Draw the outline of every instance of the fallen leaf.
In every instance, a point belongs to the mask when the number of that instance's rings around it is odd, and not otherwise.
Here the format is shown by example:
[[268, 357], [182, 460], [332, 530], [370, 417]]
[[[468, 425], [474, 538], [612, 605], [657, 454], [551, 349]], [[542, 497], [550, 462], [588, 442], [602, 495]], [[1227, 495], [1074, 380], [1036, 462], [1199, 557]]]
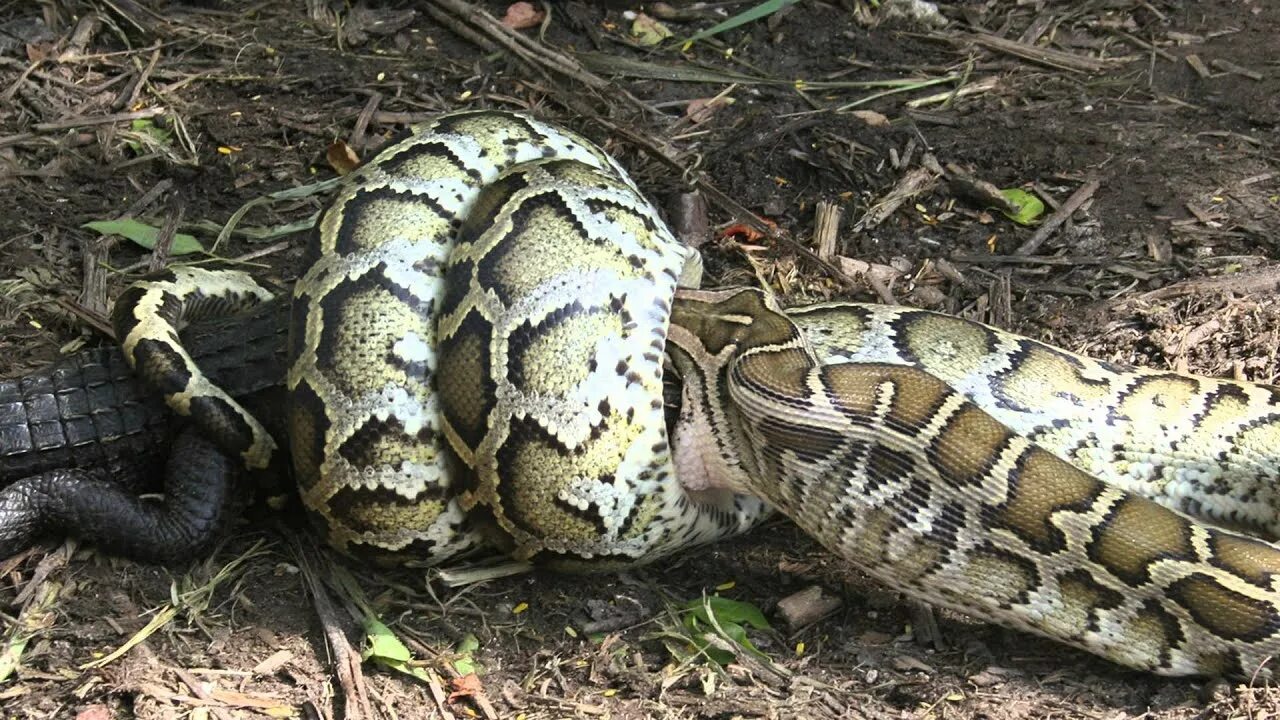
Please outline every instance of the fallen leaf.
[[795, 560], [783, 559], [778, 562], [778, 570], [783, 573], [792, 574], [802, 574], [811, 571], [813, 568], [812, 564]]
[[1023, 225], [1033, 225], [1045, 211], [1045, 204], [1035, 195], [1017, 188], [1012, 188], [999, 191], [1019, 209], [1015, 215], [1004, 211], [1005, 216], [1017, 223]]
[[640, 46], [654, 46], [673, 36], [673, 32], [664, 24], [652, 17], [643, 13], [637, 13], [631, 28], [631, 34]]
[[867, 110], [858, 110], [850, 113], [855, 117], [861, 120], [870, 127], [885, 127], [890, 125], [890, 120], [884, 115], [878, 112]]
[[509, 6], [501, 22], [506, 27], [517, 30], [526, 29], [539, 26], [545, 18], [545, 13], [535, 8], [532, 3], [521, 1]]
[[32, 63], [38, 63], [52, 59], [56, 56], [56, 49], [51, 43], [30, 43], [26, 45], [26, 52], [28, 59]]
[[908, 655], [900, 655], [893, 658], [891, 663], [894, 668], [901, 671], [917, 671], [931, 674], [935, 672], [931, 666], [918, 659]]
[[711, 119], [718, 110], [733, 103], [732, 98], [718, 96], [711, 98], [699, 98], [690, 101], [686, 108], [685, 115], [695, 124], [701, 124]]
[[976, 687], [982, 688], [991, 687], [1006, 682], [1007, 678], [1001, 676], [988, 670], [984, 670], [968, 677], [968, 681]]
[[360, 160], [357, 154], [348, 144], [341, 140], [336, 140], [327, 147], [326, 158], [331, 167], [341, 176], [345, 176], [355, 170], [360, 165]]
[[[132, 218], [109, 221], [93, 221], [82, 225], [81, 227], [94, 230], [104, 235], [116, 234], [126, 238], [145, 249], [154, 250], [159, 236], [160, 229]], [[172, 257], [205, 251], [203, 247], [194, 236], [183, 233], [175, 233], [169, 252]]]
[[[741, 243], [752, 243], [764, 237], [764, 234], [744, 223], [736, 223], [728, 226], [719, 232], [718, 236], [720, 240], [734, 239]], [[765, 217], [764, 222], [772, 228], [776, 229], [778, 225]]]
[[293, 653], [287, 650], [282, 649], [274, 653], [270, 656], [256, 665], [251, 672], [258, 674], [268, 675], [274, 673], [290, 661], [293, 657]]
[[877, 631], [867, 631], [858, 636], [857, 644], [863, 646], [870, 646], [887, 645], [893, 641], [894, 636], [890, 634]]
[[451, 679], [450, 682], [451, 691], [447, 699], [451, 704], [459, 699], [483, 695], [483, 687], [479, 678], [476, 674], [472, 673], [460, 677]]
[[888, 286], [903, 278], [904, 273], [889, 265], [868, 262], [843, 256], [837, 256], [836, 260], [842, 272], [854, 278], [869, 276], [878, 283]]
[[457, 643], [456, 650], [458, 657], [452, 663], [455, 671], [462, 675], [472, 675], [476, 673], [476, 663], [473, 655], [479, 648], [479, 640], [475, 635], [468, 633]]

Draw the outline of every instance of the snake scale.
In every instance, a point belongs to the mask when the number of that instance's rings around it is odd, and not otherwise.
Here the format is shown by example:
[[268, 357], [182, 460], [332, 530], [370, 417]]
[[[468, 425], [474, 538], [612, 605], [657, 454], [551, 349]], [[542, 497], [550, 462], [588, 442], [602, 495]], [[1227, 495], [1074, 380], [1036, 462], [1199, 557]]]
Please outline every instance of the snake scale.
[[[1165, 674], [1252, 675], [1280, 648], [1280, 551], [1261, 538], [1276, 536], [1280, 398], [1271, 386], [1116, 367], [965, 320], [909, 309], [837, 302], [783, 310], [757, 289], [697, 291], [698, 256], [678, 243], [618, 165], [588, 140], [522, 114], [468, 110], [419, 125], [356, 172], [323, 216], [292, 298], [284, 430], [302, 500], [336, 548], [389, 561], [439, 562], [486, 545], [551, 566], [590, 570], [646, 561], [749, 529], [776, 507], [841, 557], [893, 589], [988, 621], [1040, 634], [1133, 667]], [[191, 316], [279, 302], [242, 272], [185, 269], [135, 285], [117, 302], [116, 325], [126, 357], [171, 406], [249, 468], [267, 465], [276, 444], [269, 429], [203, 373], [177, 331]]]

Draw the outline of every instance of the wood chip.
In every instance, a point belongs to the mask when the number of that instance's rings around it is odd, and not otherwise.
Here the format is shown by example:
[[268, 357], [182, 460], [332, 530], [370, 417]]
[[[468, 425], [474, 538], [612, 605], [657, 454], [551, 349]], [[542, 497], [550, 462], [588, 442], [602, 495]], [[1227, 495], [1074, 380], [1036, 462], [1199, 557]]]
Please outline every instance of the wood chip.
[[697, 249], [707, 242], [711, 237], [707, 198], [697, 191], [680, 193], [669, 208], [674, 234], [686, 246]]
[[1280, 290], [1280, 268], [1268, 267], [1261, 270], [1185, 280], [1145, 293], [1141, 297], [1147, 300], [1158, 300], [1196, 294], [1219, 293], [1234, 293], [1242, 295], [1261, 294], [1269, 294]]
[[1255, 81], [1261, 81], [1263, 77], [1262, 73], [1249, 69], [1226, 60], [1218, 59], [1211, 60], [1211, 65], [1218, 70], [1229, 73], [1243, 76]]
[[1165, 234], [1152, 230], [1144, 234], [1145, 243], [1151, 258], [1155, 261], [1161, 263], [1168, 263], [1172, 261], [1173, 255], [1173, 251], [1171, 241]]
[[887, 265], [870, 263], [861, 260], [840, 256], [836, 257], [840, 269], [846, 276], [863, 283], [880, 297], [885, 304], [898, 304], [889, 287], [896, 281], [902, 278], [902, 274], [896, 269]]
[[903, 174], [891, 191], [877, 201], [856, 224], [856, 230], [866, 230], [875, 228], [886, 220], [907, 201], [931, 189], [935, 185], [938, 175], [929, 169], [922, 167], [916, 167]]
[[931, 646], [936, 650], [942, 651], [946, 649], [946, 645], [937, 621], [933, 608], [928, 603], [912, 600], [906, 600], [912, 620], [912, 633], [917, 643], [923, 646]]
[[838, 609], [842, 604], [841, 598], [825, 593], [821, 586], [814, 585], [780, 600], [777, 605], [779, 615], [787, 626], [793, 630], [801, 628], [813, 623]]
[[1014, 216], [1019, 212], [1018, 206], [1005, 197], [998, 187], [973, 175], [966, 170], [952, 163], [948, 163], [945, 167], [948, 177], [948, 185], [952, 192], [958, 196], [967, 199], [981, 207], [994, 207]]
[[1217, 226], [1216, 222], [1217, 218], [1209, 211], [1189, 202], [1183, 204], [1189, 212], [1201, 223], [1211, 226]]
[[273, 674], [287, 663], [294, 657], [291, 651], [282, 649], [274, 653], [256, 665], [252, 670], [256, 674], [268, 675]]
[[839, 231], [844, 211], [842, 205], [826, 200], [817, 201], [815, 209], [814, 243], [818, 256], [824, 260], [831, 261], [834, 257], [838, 249]]
[[1210, 70], [1196, 54], [1188, 54], [1185, 59], [1188, 65], [1203, 79], [1208, 79], [1212, 74]]
[[1187, 331], [1183, 336], [1173, 352], [1168, 352], [1169, 348], [1165, 348], [1167, 354], [1174, 356], [1185, 356], [1190, 350], [1216, 335], [1222, 330], [1221, 323], [1216, 319], [1211, 319]]

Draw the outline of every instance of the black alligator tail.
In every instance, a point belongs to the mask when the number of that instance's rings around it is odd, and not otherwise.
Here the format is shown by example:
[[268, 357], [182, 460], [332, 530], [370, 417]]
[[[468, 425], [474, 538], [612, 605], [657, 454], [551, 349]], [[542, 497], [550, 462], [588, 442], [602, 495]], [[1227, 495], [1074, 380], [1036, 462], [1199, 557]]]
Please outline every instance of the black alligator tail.
[[[137, 382], [119, 350], [111, 348], [82, 352], [45, 371], [19, 379], [0, 382], [0, 557], [11, 555], [45, 535], [75, 535], [113, 553], [148, 561], [169, 561], [189, 558], [216, 539], [230, 512], [236, 479], [244, 472], [239, 458], [229, 457], [190, 428], [169, 443], [177, 430], [174, 413]], [[241, 397], [281, 386], [284, 378], [288, 300], [265, 304], [244, 315], [196, 322], [181, 332], [182, 343], [206, 373], [232, 396]], [[139, 499], [140, 491], [157, 489], [156, 470], [165, 454], [169, 457], [164, 476], [164, 501]]]
[[166, 472], [164, 501], [142, 498], [107, 477], [105, 471], [72, 468], [50, 471], [18, 480], [0, 492], [0, 557], [11, 556], [46, 535], [75, 535], [107, 552], [150, 562], [184, 561], [193, 558], [218, 537], [226, 522], [233, 504], [235, 479], [241, 471], [237, 460], [222, 453], [217, 447], [188, 430], [176, 437]]

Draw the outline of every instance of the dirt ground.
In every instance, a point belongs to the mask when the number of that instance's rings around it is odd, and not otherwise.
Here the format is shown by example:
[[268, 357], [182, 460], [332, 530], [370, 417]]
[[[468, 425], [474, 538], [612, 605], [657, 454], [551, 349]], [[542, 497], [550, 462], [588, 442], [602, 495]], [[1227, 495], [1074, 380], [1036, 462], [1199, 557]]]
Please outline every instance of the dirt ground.
[[[0, 11], [0, 378], [17, 376], [104, 337], [95, 327], [115, 291], [146, 268], [151, 253], [125, 240], [103, 240], [83, 224], [131, 215], [158, 227], [172, 220], [206, 244], [244, 203], [335, 176], [333, 156], [365, 156], [407, 122], [449, 109], [484, 106], [529, 108], [602, 142], [659, 203], [673, 209], [688, 180], [701, 181], [716, 236], [704, 246], [713, 285], [764, 281], [794, 302], [837, 296], [923, 305], [990, 322], [1105, 359], [1271, 382], [1280, 373], [1275, 254], [1280, 231], [1278, 5], [1261, 0], [942, 3], [944, 26], [890, 19], [863, 3], [802, 0], [781, 13], [683, 48], [676, 39], [651, 48], [631, 34], [637, 2], [551, 2], [549, 19], [515, 42], [456, 0], [346, 6], [337, 2], [7, 1]], [[1035, 638], [940, 613], [937, 645], [914, 638], [919, 612], [851, 572], [785, 522], [655, 567], [585, 579], [538, 572], [451, 588], [433, 571], [372, 572], [317, 551], [300, 521], [256, 508], [209, 561], [170, 569], [137, 565], [71, 546], [44, 546], [3, 564], [0, 589], [12, 657], [14, 616], [38, 627], [0, 693], [5, 718], [468, 717], [1268, 718], [1280, 714], [1280, 691], [1146, 676]], [[425, 680], [364, 664], [368, 707], [345, 700], [338, 684], [346, 664], [324, 644], [336, 616], [359, 648], [352, 593], [327, 591], [338, 607], [316, 609], [307, 578], [338, 588], [349, 575], [413, 653]], [[239, 259], [266, 280], [286, 285], [294, 279], [305, 227], [327, 195], [298, 193], [250, 209], [216, 255]], [[773, 626], [750, 636], [768, 660], [743, 659], [722, 669], [677, 659], [687, 642], [678, 607], [706, 592], [758, 606]], [[1042, 196], [1052, 231], [1018, 226], [977, 200], [968, 177]], [[798, 630], [783, 625], [777, 601], [814, 585], [841, 602], [832, 613]], [[819, 200], [845, 210], [825, 267], [809, 258]], [[721, 233], [749, 210], [778, 224], [781, 238]], [[663, 20], [678, 40], [713, 25], [721, 15]], [[108, 657], [155, 618], [159, 630], [117, 658]], [[477, 2], [475, 6], [502, 18], [507, 2]], [[455, 682], [471, 663], [479, 684]], [[718, 2], [731, 15], [753, 3]], [[711, 98], [731, 99], [691, 118]]]

